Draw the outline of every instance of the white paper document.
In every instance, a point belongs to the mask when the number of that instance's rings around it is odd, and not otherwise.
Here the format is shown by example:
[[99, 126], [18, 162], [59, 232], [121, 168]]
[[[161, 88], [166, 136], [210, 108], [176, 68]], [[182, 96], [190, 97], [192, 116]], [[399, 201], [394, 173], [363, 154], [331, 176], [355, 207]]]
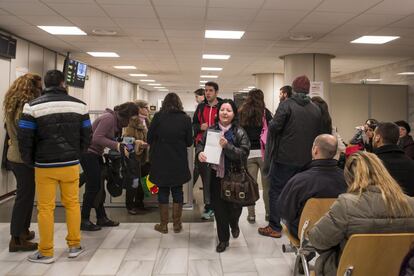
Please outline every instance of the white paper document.
[[219, 143], [220, 139], [221, 136], [220, 131], [209, 130], [207, 131], [206, 144], [204, 149], [204, 153], [206, 154], [207, 159], [207, 163], [215, 164], [218, 165], [220, 161], [221, 151], [222, 153], [222, 148]]

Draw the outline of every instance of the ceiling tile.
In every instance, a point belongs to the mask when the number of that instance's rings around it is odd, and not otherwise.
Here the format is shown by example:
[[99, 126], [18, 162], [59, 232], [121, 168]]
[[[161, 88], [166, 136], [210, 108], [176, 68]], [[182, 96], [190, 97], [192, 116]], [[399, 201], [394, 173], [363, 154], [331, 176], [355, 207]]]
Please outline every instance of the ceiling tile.
[[379, 4], [367, 11], [368, 13], [379, 14], [392, 14], [409, 15], [414, 13], [414, 1], [410, 0], [384, 0], [379, 3]]
[[89, 17], [85, 17], [67, 16], [69, 17], [65, 17], [72, 22], [77, 26], [92, 26], [99, 27], [97, 26], [108, 27], [114, 27], [116, 26], [115, 22], [108, 17], [92, 17], [94, 16]]
[[339, 25], [346, 22], [348, 20], [355, 16], [355, 13], [343, 13], [323, 12], [312, 12], [312, 13], [305, 17], [301, 22], [301, 24], [314, 24], [327, 25], [334, 26]]
[[233, 21], [243, 22], [248, 22], [252, 21], [258, 11], [255, 9], [251, 9], [229, 8], [208, 8], [207, 19], [210, 20], [218, 20], [225, 21], [230, 19], [231, 17]]
[[29, 23], [16, 16], [10, 15], [3, 15], [1, 16], [0, 17], [0, 26], [3, 28], [7, 29], [11, 26], [25, 26], [29, 25]]
[[174, 19], [167, 18], [161, 20], [162, 26], [163, 24], [164, 29], [175, 30], [197, 30], [204, 29], [205, 24], [203, 20], [197, 19], [199, 20], [196, 20]]
[[324, 0], [305, 0], [307, 1], [299, 0], [288, 0], [290, 1], [282, 0], [272, 0], [270, 1], [266, 1], [264, 7], [262, 8], [266, 9], [270, 9], [291, 10], [306, 10], [308, 11], [318, 6]]
[[358, 0], [345, 0], [347, 1], [339, 0], [324, 0], [322, 4], [317, 7], [316, 11], [336, 12], [340, 11], [341, 12], [359, 12], [364, 11], [382, 1], [383, 0], [366, 0], [362, 1]]
[[205, 23], [205, 29], [214, 30], [246, 30], [249, 22], [242, 22], [229, 19], [227, 21], [209, 20], [208, 19]]
[[406, 28], [414, 28], [414, 15], [410, 15], [410, 16], [405, 17], [389, 26], [389, 27]]
[[160, 29], [161, 27], [158, 20], [154, 17], [155, 18], [113, 18], [113, 19], [118, 25], [124, 29]]
[[265, 22], [270, 22], [274, 24], [282, 24], [295, 23], [301, 20], [308, 12], [308, 11], [285, 10], [267, 9], [262, 9], [259, 13], [255, 19], [255, 21], [260, 22], [264, 21]]
[[101, 5], [101, 6], [110, 17], [123, 18], [156, 18], [153, 8], [151, 6], [129, 5]]
[[255, 1], [249, 0], [225, 0], [227, 1], [219, 0], [210, 0], [209, 3], [209, 7], [220, 8], [232, 8], [236, 7], [241, 8], [253, 8], [257, 9], [261, 7], [263, 5], [264, 1], [265, 0], [253, 0]]
[[401, 15], [379, 14], [369, 14], [365, 13], [355, 18], [348, 22], [348, 24], [361, 26], [365, 26], [382, 27], [388, 25], [401, 19], [405, 17]]
[[33, 25], [39, 26], [73, 26], [73, 25], [77, 26], [76, 24], [72, 24], [71, 22], [60, 16], [29, 16], [25, 15], [27, 16], [20, 16], [20, 18], [27, 22], [28, 22]]
[[99, 4], [104, 4], [129, 5], [145, 5], [150, 6], [151, 4], [149, 0], [94, 0]]
[[60, 14], [66, 17], [74, 16], [81, 17], [105, 17], [106, 15], [102, 9], [96, 4], [95, 3], [89, 4], [83, 4], [80, 6], [79, 4], [65, 3], [52, 3], [48, 5]]
[[166, 33], [168, 37], [173, 37], [178, 38], [182, 37], [183, 38], [193, 38], [195, 39], [200, 38], [204, 38], [204, 31], [200, 30], [201, 31], [189, 31], [171, 30], [166, 30]]
[[206, 0], [152, 0], [155, 6], [176, 6], [195, 7], [205, 7], [206, 3]]
[[186, 19], [195, 20], [199, 20], [200, 18], [204, 18], [205, 14], [205, 8], [191, 7], [187, 7], [183, 8], [182, 6], [158, 6], [157, 5], [156, 10], [159, 16], [164, 19], [172, 18], [175, 19], [188, 20]]
[[57, 16], [57, 15], [54, 11], [50, 9], [45, 5], [39, 2], [31, 2], [25, 3], [23, 4], [16, 1], [12, 2], [8, 2], [0, 1], [0, 8], [7, 11], [12, 14], [20, 16], [21, 15], [27, 15], [34, 16], [38, 15], [47, 16]]

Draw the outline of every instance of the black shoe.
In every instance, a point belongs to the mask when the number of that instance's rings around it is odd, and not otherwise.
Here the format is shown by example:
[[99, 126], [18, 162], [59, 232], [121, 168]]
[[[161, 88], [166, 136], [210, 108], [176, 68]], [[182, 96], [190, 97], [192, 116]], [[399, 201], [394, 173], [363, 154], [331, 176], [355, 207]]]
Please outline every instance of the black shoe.
[[119, 226], [120, 223], [116, 221], [113, 221], [105, 217], [97, 220], [97, 225], [98, 225], [102, 227], [114, 227]]
[[227, 249], [225, 248], [229, 246], [229, 242], [219, 242], [219, 243], [216, 248], [216, 252], [220, 253], [225, 251]]
[[91, 221], [87, 220], [82, 220], [81, 223], [80, 229], [83, 231], [97, 231], [101, 230], [101, 227], [92, 223]]
[[238, 238], [240, 233], [240, 230], [238, 226], [237, 228], [231, 229], [231, 233], [233, 237], [234, 238]]

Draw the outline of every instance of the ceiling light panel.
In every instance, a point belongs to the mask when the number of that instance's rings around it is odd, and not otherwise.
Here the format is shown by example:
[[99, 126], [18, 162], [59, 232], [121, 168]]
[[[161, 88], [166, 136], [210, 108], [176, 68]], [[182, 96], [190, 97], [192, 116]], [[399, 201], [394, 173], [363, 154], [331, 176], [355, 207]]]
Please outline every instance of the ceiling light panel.
[[230, 57], [230, 55], [226, 55], [210, 54], [203, 54], [203, 59], [211, 59], [224, 60], [228, 60]]
[[56, 35], [87, 35], [86, 33], [77, 27], [73, 26], [36, 26], [39, 28], [51, 34]]
[[204, 78], [218, 78], [218, 76], [216, 75], [202, 75], [199, 77]]
[[156, 83], [151, 83], [147, 85], [154, 86], [159, 86], [162, 84]]
[[155, 80], [146, 79], [142, 79], [139, 81], [144, 82], [155, 82]]
[[245, 32], [243, 31], [232, 31], [214, 30], [206, 30], [205, 33], [205, 38], [225, 39], [241, 39]]
[[384, 44], [394, 40], [400, 38], [399, 36], [361, 36], [361, 37], [352, 41], [351, 42], [351, 43], [368, 44]]
[[414, 75], [414, 72], [400, 72], [402, 73], [398, 73], [398, 75]]
[[222, 71], [223, 69], [224, 68], [214, 67], [202, 67], [201, 70], [204, 71]]
[[136, 77], [146, 77], [149, 75], [145, 74], [139, 74], [131, 73], [133, 74], [129, 74], [129, 76]]
[[117, 53], [113, 52], [86, 52], [90, 55], [94, 57], [119, 57], [119, 55]]

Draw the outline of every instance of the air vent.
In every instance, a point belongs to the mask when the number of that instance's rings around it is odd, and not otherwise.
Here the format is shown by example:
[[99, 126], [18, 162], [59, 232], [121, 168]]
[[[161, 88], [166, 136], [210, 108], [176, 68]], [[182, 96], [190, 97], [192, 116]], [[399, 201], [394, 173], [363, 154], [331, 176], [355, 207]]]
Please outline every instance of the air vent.
[[101, 36], [116, 36], [117, 34], [117, 32], [113, 30], [97, 29], [93, 29], [92, 32], [94, 35]]

